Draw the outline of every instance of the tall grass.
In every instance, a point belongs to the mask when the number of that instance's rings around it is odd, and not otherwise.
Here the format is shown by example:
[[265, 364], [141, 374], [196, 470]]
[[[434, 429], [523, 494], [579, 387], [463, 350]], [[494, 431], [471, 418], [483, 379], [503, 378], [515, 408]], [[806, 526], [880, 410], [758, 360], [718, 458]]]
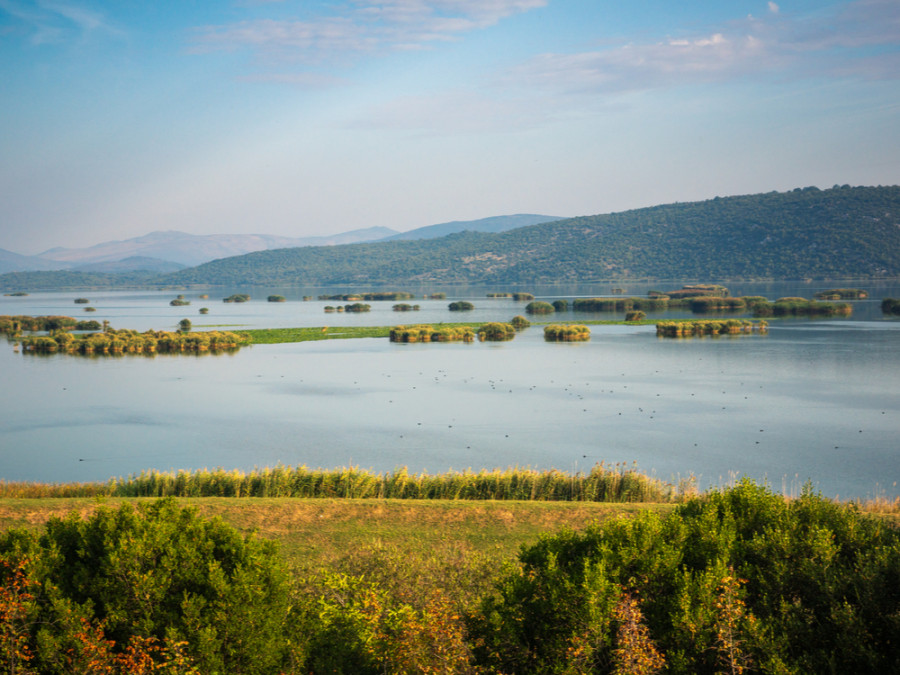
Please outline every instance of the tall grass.
[[143, 497], [257, 497], [447, 500], [504, 500], [614, 502], [672, 502], [694, 493], [693, 480], [687, 480], [675, 485], [642, 474], [633, 467], [620, 464], [610, 466], [600, 463], [587, 472], [567, 473], [553, 469], [542, 471], [518, 468], [454, 472], [433, 475], [426, 473], [410, 474], [406, 468], [384, 473], [376, 473], [354, 467], [326, 470], [281, 465], [246, 472], [222, 469], [172, 472], [148, 471], [122, 479], [113, 479], [104, 483], [77, 483], [47, 484], [0, 481], [0, 498]]

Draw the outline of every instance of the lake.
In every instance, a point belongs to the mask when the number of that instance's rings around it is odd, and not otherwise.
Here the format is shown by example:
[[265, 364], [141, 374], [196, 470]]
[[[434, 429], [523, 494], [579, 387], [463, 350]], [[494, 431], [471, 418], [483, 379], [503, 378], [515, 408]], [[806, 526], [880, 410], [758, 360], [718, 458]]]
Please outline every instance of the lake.
[[[252, 468], [281, 464], [331, 468], [351, 465], [380, 472], [406, 466], [412, 473], [513, 466], [587, 472], [596, 462], [623, 463], [668, 481], [695, 475], [701, 487], [723, 484], [743, 475], [768, 482], [776, 489], [797, 493], [807, 481], [828, 497], [897, 496], [900, 461], [900, 320], [881, 317], [880, 298], [900, 296], [897, 282], [797, 284], [729, 284], [732, 295], [809, 296], [824, 288], [850, 286], [870, 290], [870, 300], [854, 302], [854, 316], [839, 320], [771, 320], [769, 335], [671, 340], [657, 338], [653, 326], [592, 326], [592, 340], [581, 344], [545, 344], [540, 326], [530, 327], [509, 343], [393, 344], [382, 338], [255, 346], [224, 355], [91, 358], [25, 355], [0, 341], [3, 416], [0, 420], [0, 478], [50, 482], [104, 480], [149, 469]], [[357, 289], [218, 289], [201, 301], [196, 291], [182, 291], [191, 306], [169, 307], [177, 291], [46, 293], [0, 298], [0, 314], [58, 314], [109, 321], [117, 328], [174, 329], [180, 318], [225, 329], [303, 326], [386, 325], [427, 322], [506, 320], [524, 311], [524, 303], [484, 297], [492, 288], [447, 289], [447, 300], [405, 300], [422, 306], [419, 312], [393, 313], [392, 302], [371, 302], [371, 313], [325, 314], [322, 307], [340, 301], [302, 301], [303, 295], [371, 290]], [[606, 286], [530, 288], [542, 300], [611, 294]], [[655, 282], [626, 284], [626, 295], [645, 295], [650, 288], [672, 289], [678, 284]], [[477, 306], [473, 312], [449, 312], [448, 302], [466, 298]], [[251, 302], [232, 304], [220, 300], [233, 292], [250, 292]], [[572, 321], [622, 316], [567, 313], [556, 318]], [[87, 314], [72, 298], [86, 296], [98, 311]], [[286, 296], [286, 303], [265, 302], [272, 292]]]

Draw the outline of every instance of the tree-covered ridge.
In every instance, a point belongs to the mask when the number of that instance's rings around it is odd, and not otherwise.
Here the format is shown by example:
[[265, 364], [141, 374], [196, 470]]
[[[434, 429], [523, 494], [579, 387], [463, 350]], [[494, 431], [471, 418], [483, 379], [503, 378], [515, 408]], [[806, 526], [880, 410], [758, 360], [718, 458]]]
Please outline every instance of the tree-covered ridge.
[[395, 283], [422, 281], [492, 283], [574, 281], [628, 277], [669, 278], [802, 278], [897, 276], [900, 272], [900, 186], [886, 187], [837, 187], [826, 190], [810, 188], [788, 192], [718, 198], [702, 202], [672, 204], [612, 214], [589, 216], [520, 228], [497, 234], [465, 232], [434, 240], [391, 242], [264, 251], [216, 261], [160, 278], [171, 284], [322, 284]]

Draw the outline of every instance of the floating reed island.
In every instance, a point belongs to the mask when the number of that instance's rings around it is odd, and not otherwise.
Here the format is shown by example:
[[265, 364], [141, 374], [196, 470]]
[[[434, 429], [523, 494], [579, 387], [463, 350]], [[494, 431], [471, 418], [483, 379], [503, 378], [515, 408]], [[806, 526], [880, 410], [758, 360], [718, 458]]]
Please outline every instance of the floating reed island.
[[861, 289], [840, 288], [825, 290], [818, 292], [813, 297], [818, 300], [856, 300], [868, 298], [868, 292]]
[[785, 297], [777, 300], [773, 303], [758, 303], [753, 308], [754, 316], [761, 317], [773, 316], [777, 317], [794, 316], [819, 317], [849, 316], [852, 312], [852, 307], [849, 303], [841, 302], [824, 302], [797, 297]]
[[411, 343], [420, 342], [473, 342], [476, 336], [475, 331], [471, 326], [418, 325], [406, 326], [401, 325], [391, 329], [389, 336], [391, 342]]
[[77, 335], [61, 330], [54, 330], [45, 336], [27, 336], [20, 339], [24, 353], [43, 354], [60, 353], [85, 356], [134, 354], [151, 355], [162, 353], [211, 353], [235, 350], [251, 342], [250, 336], [224, 331], [198, 332], [181, 332], [149, 331], [142, 333], [127, 329], [115, 330], [111, 329], [105, 332]]
[[658, 337], [672, 338], [729, 335], [745, 335], [754, 333], [761, 334], [766, 333], [768, 329], [768, 323], [763, 320], [755, 322], [748, 320], [729, 319], [725, 320], [701, 320], [667, 321], [656, 323], [656, 332]]
[[552, 324], [544, 327], [544, 337], [545, 341], [557, 342], [558, 341], [566, 342], [579, 341], [586, 341], [590, 340], [590, 331], [588, 327], [584, 325], [574, 324]]
[[489, 322], [479, 327], [477, 334], [479, 341], [510, 341], [515, 337], [517, 330], [511, 323], [493, 322]]
[[14, 316], [2, 315], [0, 319], [0, 333], [16, 337], [24, 331], [34, 332], [58, 330], [76, 330], [95, 331], [101, 329], [101, 324], [95, 320], [89, 320], [81, 321], [69, 316], [34, 316], [18, 315]]

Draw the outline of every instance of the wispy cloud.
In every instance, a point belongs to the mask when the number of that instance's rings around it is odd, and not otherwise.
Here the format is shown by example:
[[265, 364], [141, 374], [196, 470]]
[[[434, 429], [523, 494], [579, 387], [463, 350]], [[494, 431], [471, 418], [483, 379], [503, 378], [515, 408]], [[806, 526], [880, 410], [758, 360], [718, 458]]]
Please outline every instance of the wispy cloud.
[[748, 17], [707, 35], [684, 36], [651, 43], [623, 45], [603, 50], [570, 54], [542, 54], [512, 71], [510, 80], [521, 86], [572, 93], [640, 90], [772, 75], [780, 78], [821, 77], [900, 78], [900, 4], [895, 0], [856, 0], [830, 15], [817, 17], [789, 16], [779, 11], [776, 3], [769, 3], [769, 14], [764, 18]]
[[256, 19], [223, 25], [207, 26], [199, 29], [195, 42], [197, 51], [250, 49], [263, 59], [289, 60], [300, 63], [318, 63], [345, 59], [349, 56], [391, 50], [421, 49], [433, 43], [458, 39], [467, 32], [486, 28], [509, 16], [544, 6], [548, 0], [389, 0], [377, 3], [367, 0], [356, 0], [339, 6], [342, 11], [330, 15], [303, 20]]
[[63, 42], [68, 39], [84, 39], [93, 34], [104, 34], [112, 36], [122, 36], [124, 32], [103, 14], [86, 8], [74, 3], [39, 0], [35, 2], [17, 2], [13, 0], [0, 0], [0, 11], [5, 12], [17, 22], [17, 29], [24, 32], [32, 43], [37, 45]]

